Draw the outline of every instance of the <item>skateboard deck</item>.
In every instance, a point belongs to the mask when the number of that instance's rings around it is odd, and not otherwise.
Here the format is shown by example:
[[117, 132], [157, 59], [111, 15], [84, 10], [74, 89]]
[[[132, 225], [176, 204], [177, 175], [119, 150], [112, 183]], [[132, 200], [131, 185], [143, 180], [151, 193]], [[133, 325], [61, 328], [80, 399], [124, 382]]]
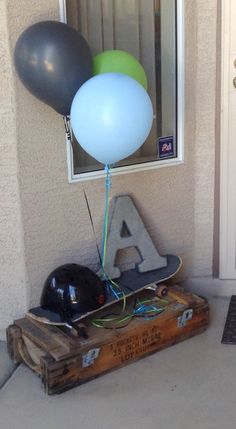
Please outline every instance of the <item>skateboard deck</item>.
[[[106, 303], [97, 309], [89, 312], [75, 314], [71, 321], [74, 323], [82, 321], [87, 317], [96, 314], [97, 312], [108, 308], [115, 303], [123, 301], [125, 299], [138, 294], [145, 289], [156, 291], [159, 284], [170, 279], [176, 275], [182, 266], [182, 261], [180, 257], [173, 255], [167, 255], [167, 266], [159, 269], [143, 273], [141, 273], [134, 269], [123, 272], [120, 278], [115, 280], [115, 284], [119, 287], [115, 290], [120, 292], [120, 296], [117, 298], [107, 292]], [[68, 326], [68, 323], [61, 321], [60, 315], [51, 311], [43, 309], [42, 307], [36, 307], [29, 310], [26, 316], [34, 319], [42, 323], [60, 326]]]

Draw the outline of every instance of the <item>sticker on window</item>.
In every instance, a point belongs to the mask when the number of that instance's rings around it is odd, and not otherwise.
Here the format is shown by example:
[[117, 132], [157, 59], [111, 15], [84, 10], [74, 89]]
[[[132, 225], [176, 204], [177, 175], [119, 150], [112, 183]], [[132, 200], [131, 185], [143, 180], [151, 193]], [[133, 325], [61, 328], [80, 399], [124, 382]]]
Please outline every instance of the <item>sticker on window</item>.
[[174, 144], [174, 140], [173, 136], [168, 136], [166, 137], [160, 137], [158, 140], [158, 150], [159, 158], [167, 158], [172, 157], [175, 155]]

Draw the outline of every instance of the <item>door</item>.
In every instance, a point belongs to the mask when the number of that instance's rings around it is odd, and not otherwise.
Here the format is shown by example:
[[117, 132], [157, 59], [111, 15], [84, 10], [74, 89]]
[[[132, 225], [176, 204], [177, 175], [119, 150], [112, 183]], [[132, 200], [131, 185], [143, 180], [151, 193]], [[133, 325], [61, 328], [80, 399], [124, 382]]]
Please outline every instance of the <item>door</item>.
[[220, 279], [236, 279], [236, 0], [222, 0], [222, 54], [221, 87], [221, 167], [220, 224]]

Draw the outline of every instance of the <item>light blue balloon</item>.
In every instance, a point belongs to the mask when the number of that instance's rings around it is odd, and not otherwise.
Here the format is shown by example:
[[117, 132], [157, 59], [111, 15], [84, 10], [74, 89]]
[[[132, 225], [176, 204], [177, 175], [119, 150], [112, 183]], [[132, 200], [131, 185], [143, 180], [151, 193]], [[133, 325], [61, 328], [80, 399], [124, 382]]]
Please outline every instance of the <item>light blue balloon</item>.
[[112, 73], [108, 73], [95, 76], [85, 82], [80, 88], [73, 99], [70, 116], [72, 129], [78, 142], [86, 152], [98, 161], [104, 164], [113, 164], [127, 157], [136, 151], [146, 140], [151, 130], [153, 119], [153, 107], [149, 96], [144, 88], [135, 80], [124, 74]]

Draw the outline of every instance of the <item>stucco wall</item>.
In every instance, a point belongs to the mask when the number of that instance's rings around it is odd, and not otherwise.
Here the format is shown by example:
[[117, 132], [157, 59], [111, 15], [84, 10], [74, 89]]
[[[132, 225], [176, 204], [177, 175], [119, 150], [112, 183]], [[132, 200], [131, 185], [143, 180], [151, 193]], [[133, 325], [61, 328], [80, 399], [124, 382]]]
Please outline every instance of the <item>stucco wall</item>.
[[1, 123], [0, 146], [0, 328], [5, 326], [11, 322], [14, 317], [20, 317], [22, 313], [27, 307], [27, 295], [30, 291], [27, 281], [24, 250], [22, 222], [19, 186], [19, 162], [17, 153], [18, 145], [16, 119], [16, 103], [11, 62], [11, 52], [9, 48], [9, 37], [7, 17], [7, 11], [5, 2], [1, 1], [0, 4], [0, 73], [1, 77], [0, 92], [0, 119]]
[[[30, 306], [38, 303], [45, 277], [55, 267], [66, 262], [73, 261], [96, 268], [98, 259], [95, 240], [87, 209], [84, 193], [86, 191], [99, 243], [100, 243], [104, 204], [104, 181], [100, 180], [70, 185], [67, 181], [67, 173], [64, 128], [61, 117], [48, 107], [30, 95], [25, 89], [15, 75], [11, 76], [10, 52], [3, 60], [2, 66], [9, 70], [5, 81], [13, 95], [9, 95], [10, 111], [6, 110], [6, 121], [10, 133], [8, 143], [14, 154], [13, 170], [10, 179], [7, 170], [7, 151], [5, 163], [5, 176], [1, 172], [0, 186], [4, 191], [6, 197], [4, 204], [10, 199], [14, 202], [14, 218], [9, 219], [6, 229], [4, 209], [0, 215], [0, 234], [6, 234], [6, 230], [18, 239], [17, 247], [22, 253], [16, 252], [16, 244], [10, 242], [8, 248], [8, 257], [2, 258], [3, 273], [8, 273], [18, 254], [19, 270], [14, 270], [10, 284], [6, 275], [0, 274], [0, 302], [4, 301], [6, 286], [11, 297], [18, 297], [10, 311], [4, 304], [0, 320], [0, 327], [4, 328], [9, 321], [25, 309], [27, 292], [30, 299]], [[213, 241], [214, 156], [215, 138], [214, 133], [215, 111], [215, 76], [216, 0], [187, 0], [186, 5], [186, 105], [185, 132], [185, 165], [114, 177], [111, 196], [128, 194], [132, 196], [160, 253], [176, 253], [183, 257], [184, 266], [180, 278], [212, 274]], [[8, 27], [8, 35], [3, 34], [1, 41], [6, 47], [9, 35], [11, 51], [13, 50], [16, 40], [22, 30], [37, 21], [58, 18], [58, 0], [52, 0], [16, 0], [12, 9], [12, 1], [4, 0], [0, 3], [4, 9], [7, 4], [7, 21], [1, 18]], [[16, 194], [16, 199], [9, 187], [9, 178]]]
[[194, 160], [195, 166], [194, 170], [195, 182], [194, 190], [195, 198], [194, 249], [194, 253], [193, 276], [207, 276], [212, 274], [213, 258], [214, 205], [215, 156], [216, 90], [216, 63], [219, 67], [217, 60], [219, 53], [216, 52], [217, 40], [217, 0], [206, 1], [202, 0], [198, 0], [197, 3], [197, 61], [196, 74], [191, 77], [196, 77], [196, 108], [195, 131], [195, 153]]

